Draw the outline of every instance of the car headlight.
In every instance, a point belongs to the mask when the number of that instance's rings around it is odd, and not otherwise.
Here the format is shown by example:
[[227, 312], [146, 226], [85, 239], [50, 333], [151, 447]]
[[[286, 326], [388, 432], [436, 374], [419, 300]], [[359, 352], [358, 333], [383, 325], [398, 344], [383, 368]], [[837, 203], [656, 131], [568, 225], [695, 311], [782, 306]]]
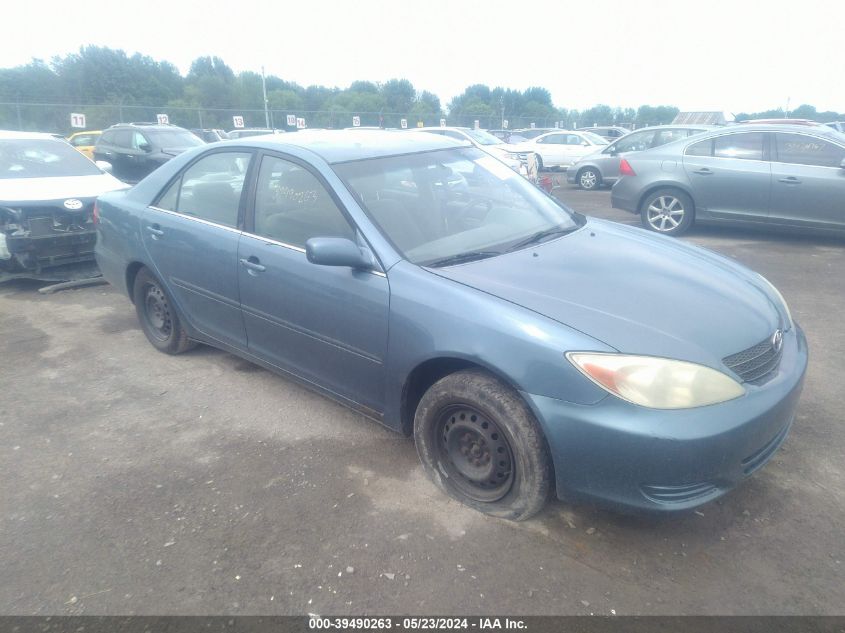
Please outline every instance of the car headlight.
[[689, 362], [655, 357], [593, 352], [570, 352], [565, 355], [586, 377], [607, 391], [625, 400], [641, 406], [658, 409], [683, 409], [715, 404], [736, 398], [744, 394], [745, 390], [740, 383], [723, 373], [708, 367]]
[[787, 318], [787, 326], [783, 329], [787, 330], [791, 329], [793, 325], [793, 321], [789, 307], [783, 296], [777, 288], [767, 279], [761, 275], [758, 274], [759, 277], [775, 295], [779, 299]]

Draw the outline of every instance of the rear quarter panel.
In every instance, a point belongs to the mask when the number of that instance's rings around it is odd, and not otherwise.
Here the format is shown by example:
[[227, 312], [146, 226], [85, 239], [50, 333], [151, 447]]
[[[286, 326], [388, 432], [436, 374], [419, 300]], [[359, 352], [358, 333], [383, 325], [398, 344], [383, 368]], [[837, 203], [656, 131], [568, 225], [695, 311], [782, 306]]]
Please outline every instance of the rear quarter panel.
[[97, 239], [95, 254], [98, 265], [104, 277], [109, 283], [128, 295], [126, 275], [130, 264], [138, 262], [148, 265], [140, 234], [141, 220], [147, 206], [131, 199], [127, 190], [105, 194], [98, 199], [99, 211], [99, 222], [97, 226]]

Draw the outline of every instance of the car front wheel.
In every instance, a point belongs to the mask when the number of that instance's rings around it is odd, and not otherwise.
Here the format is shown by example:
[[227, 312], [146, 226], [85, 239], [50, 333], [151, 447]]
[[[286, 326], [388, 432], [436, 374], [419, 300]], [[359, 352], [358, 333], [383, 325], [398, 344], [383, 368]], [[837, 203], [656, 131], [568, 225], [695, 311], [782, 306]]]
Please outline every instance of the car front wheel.
[[192, 348], [195, 344], [188, 338], [187, 333], [183, 327], [173, 305], [161, 284], [147, 268], [141, 268], [137, 273], [133, 289], [133, 295], [136, 312], [145, 335], [153, 346], [160, 351], [170, 354], [179, 354]]
[[647, 229], [666, 235], [678, 236], [687, 231], [693, 223], [694, 217], [694, 203], [688, 194], [676, 189], [660, 189], [647, 196], [641, 205], [640, 212], [642, 225]]
[[532, 413], [514, 390], [483, 371], [469, 370], [449, 375], [436, 382], [424, 395], [417, 408], [414, 424], [414, 436], [419, 456], [428, 476], [447, 494], [473, 508], [490, 515], [513, 520], [525, 520], [541, 510], [549, 494], [552, 478], [552, 466], [544, 436]]

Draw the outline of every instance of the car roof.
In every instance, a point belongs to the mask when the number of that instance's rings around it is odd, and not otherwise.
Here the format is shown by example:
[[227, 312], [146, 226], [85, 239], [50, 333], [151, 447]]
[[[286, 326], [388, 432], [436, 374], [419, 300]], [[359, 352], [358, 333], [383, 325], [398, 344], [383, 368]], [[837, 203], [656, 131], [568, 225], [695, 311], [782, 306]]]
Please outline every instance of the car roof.
[[680, 124], [664, 124], [639, 128], [631, 131], [632, 133], [651, 130], [670, 129], [691, 129], [708, 131], [722, 129], [726, 129], [729, 127], [736, 127], [734, 126], [723, 126], [711, 124], [694, 124], [682, 123]]
[[399, 155], [459, 147], [471, 147], [471, 143], [433, 134], [403, 134], [392, 131], [366, 130], [303, 130], [293, 134], [259, 136], [223, 142], [231, 144], [248, 145], [268, 149], [284, 149], [291, 146], [308, 150], [319, 156], [329, 163], [336, 163], [364, 159]]
[[767, 124], [759, 123], [741, 123], [727, 126], [719, 126], [710, 132], [722, 131], [727, 132], [743, 131], [756, 132], [783, 132], [807, 134], [813, 135], [830, 137], [841, 141], [842, 133], [837, 132], [835, 129], [822, 125], [815, 126], [772, 123]]
[[465, 132], [472, 130], [472, 128], [459, 126], [427, 126], [420, 128], [411, 128], [411, 131], [420, 131], [443, 130], [454, 130], [458, 131]]
[[31, 132], [8, 130], [0, 130], [0, 140], [6, 140], [10, 139], [21, 140], [34, 140], [38, 139], [43, 140], [58, 140], [54, 135], [49, 133]]

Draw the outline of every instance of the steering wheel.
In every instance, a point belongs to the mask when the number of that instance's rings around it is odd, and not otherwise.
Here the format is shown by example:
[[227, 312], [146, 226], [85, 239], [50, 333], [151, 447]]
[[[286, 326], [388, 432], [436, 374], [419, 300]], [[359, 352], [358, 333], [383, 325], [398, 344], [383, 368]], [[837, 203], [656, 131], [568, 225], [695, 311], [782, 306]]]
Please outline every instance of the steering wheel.
[[[477, 199], [469, 201], [457, 214], [454, 220], [456, 223], [463, 224], [472, 217], [472, 220], [478, 223], [482, 222], [487, 216], [492, 209], [492, 203], [489, 199], [477, 198]], [[471, 213], [474, 209], [483, 207], [483, 213], [478, 217], [473, 217]]]

